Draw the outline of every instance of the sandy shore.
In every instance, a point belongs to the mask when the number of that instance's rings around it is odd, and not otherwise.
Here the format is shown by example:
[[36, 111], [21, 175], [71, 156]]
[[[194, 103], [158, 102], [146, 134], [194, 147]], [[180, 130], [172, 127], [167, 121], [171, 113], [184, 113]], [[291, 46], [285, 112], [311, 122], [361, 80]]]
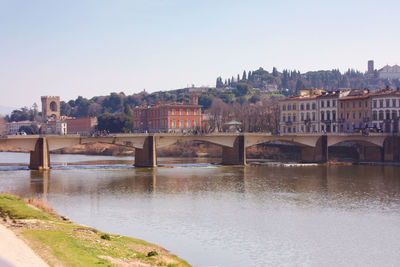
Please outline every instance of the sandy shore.
[[39, 266], [48, 266], [37, 254], [20, 239], [14, 234], [14, 232], [6, 228], [4, 225], [0, 224], [0, 266]]

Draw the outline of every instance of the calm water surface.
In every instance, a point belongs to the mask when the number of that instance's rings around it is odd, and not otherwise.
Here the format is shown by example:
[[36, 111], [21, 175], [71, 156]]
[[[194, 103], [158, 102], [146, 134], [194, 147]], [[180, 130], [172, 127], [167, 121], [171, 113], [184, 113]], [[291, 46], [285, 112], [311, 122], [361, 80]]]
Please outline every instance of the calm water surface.
[[163, 161], [164, 167], [153, 169], [131, 167], [132, 158], [92, 156], [52, 155], [53, 170], [45, 172], [27, 170], [29, 155], [18, 153], [0, 153], [0, 191], [6, 191], [25, 196], [43, 196], [59, 213], [70, 217], [73, 221], [113, 233], [140, 238], [163, 246], [195, 266], [400, 266], [400, 167], [390, 166], [305, 166], [253, 165], [245, 167], [225, 167], [204, 162], [192, 163], [168, 159]]

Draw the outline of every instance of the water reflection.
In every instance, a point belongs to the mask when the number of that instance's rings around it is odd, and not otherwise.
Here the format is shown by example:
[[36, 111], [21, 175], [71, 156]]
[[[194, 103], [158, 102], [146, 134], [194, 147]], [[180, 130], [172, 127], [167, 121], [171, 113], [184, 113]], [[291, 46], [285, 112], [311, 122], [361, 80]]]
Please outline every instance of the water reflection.
[[177, 164], [176, 160], [171, 163], [165, 162], [162, 168], [135, 168], [131, 166], [121, 167], [117, 165], [88, 166], [83, 169], [75, 166], [56, 167], [48, 171], [0, 171], [0, 191], [9, 191], [25, 197], [35, 196], [44, 197], [59, 213], [69, 217], [74, 221], [110, 232], [141, 238], [164, 246], [196, 266], [275, 266], [279, 265], [302, 266], [395, 266], [400, 260], [400, 168], [393, 166], [304, 166], [254, 165], [242, 167], [229, 167], [204, 163]]

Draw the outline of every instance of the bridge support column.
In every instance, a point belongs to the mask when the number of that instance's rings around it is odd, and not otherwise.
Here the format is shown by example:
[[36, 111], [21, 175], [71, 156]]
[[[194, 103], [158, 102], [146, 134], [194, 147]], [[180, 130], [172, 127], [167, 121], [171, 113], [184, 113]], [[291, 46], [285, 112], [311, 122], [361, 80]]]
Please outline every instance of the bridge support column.
[[236, 139], [232, 148], [228, 147], [223, 147], [222, 156], [222, 164], [225, 165], [246, 165], [246, 151], [244, 139], [244, 136], [238, 136]]
[[383, 160], [386, 161], [400, 161], [400, 137], [398, 136], [389, 136], [391, 137], [387, 137], [384, 143], [383, 148]]
[[320, 136], [315, 146], [316, 147], [305, 147], [301, 149], [301, 161], [303, 162], [326, 163], [328, 160], [328, 143], [327, 138], [329, 138], [325, 135], [321, 136]]
[[155, 167], [157, 166], [156, 147], [156, 142], [154, 136], [148, 136], [146, 138], [142, 149], [135, 148], [135, 167]]
[[37, 141], [35, 146], [35, 150], [30, 152], [30, 162], [29, 167], [30, 169], [39, 170], [45, 170], [50, 168], [50, 158], [48, 149], [48, 145], [46, 137], [39, 137]]

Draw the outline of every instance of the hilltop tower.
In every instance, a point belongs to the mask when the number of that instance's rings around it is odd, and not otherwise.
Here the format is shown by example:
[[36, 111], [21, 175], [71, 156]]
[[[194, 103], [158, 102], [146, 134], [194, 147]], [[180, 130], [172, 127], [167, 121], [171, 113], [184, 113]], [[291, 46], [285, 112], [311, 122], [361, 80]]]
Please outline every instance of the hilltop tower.
[[42, 107], [42, 118], [44, 122], [49, 120], [50, 119], [58, 119], [60, 116], [60, 97], [58, 96], [43, 96], [41, 97]]
[[369, 60], [368, 63], [368, 73], [373, 73], [374, 71], [374, 61], [373, 60]]

